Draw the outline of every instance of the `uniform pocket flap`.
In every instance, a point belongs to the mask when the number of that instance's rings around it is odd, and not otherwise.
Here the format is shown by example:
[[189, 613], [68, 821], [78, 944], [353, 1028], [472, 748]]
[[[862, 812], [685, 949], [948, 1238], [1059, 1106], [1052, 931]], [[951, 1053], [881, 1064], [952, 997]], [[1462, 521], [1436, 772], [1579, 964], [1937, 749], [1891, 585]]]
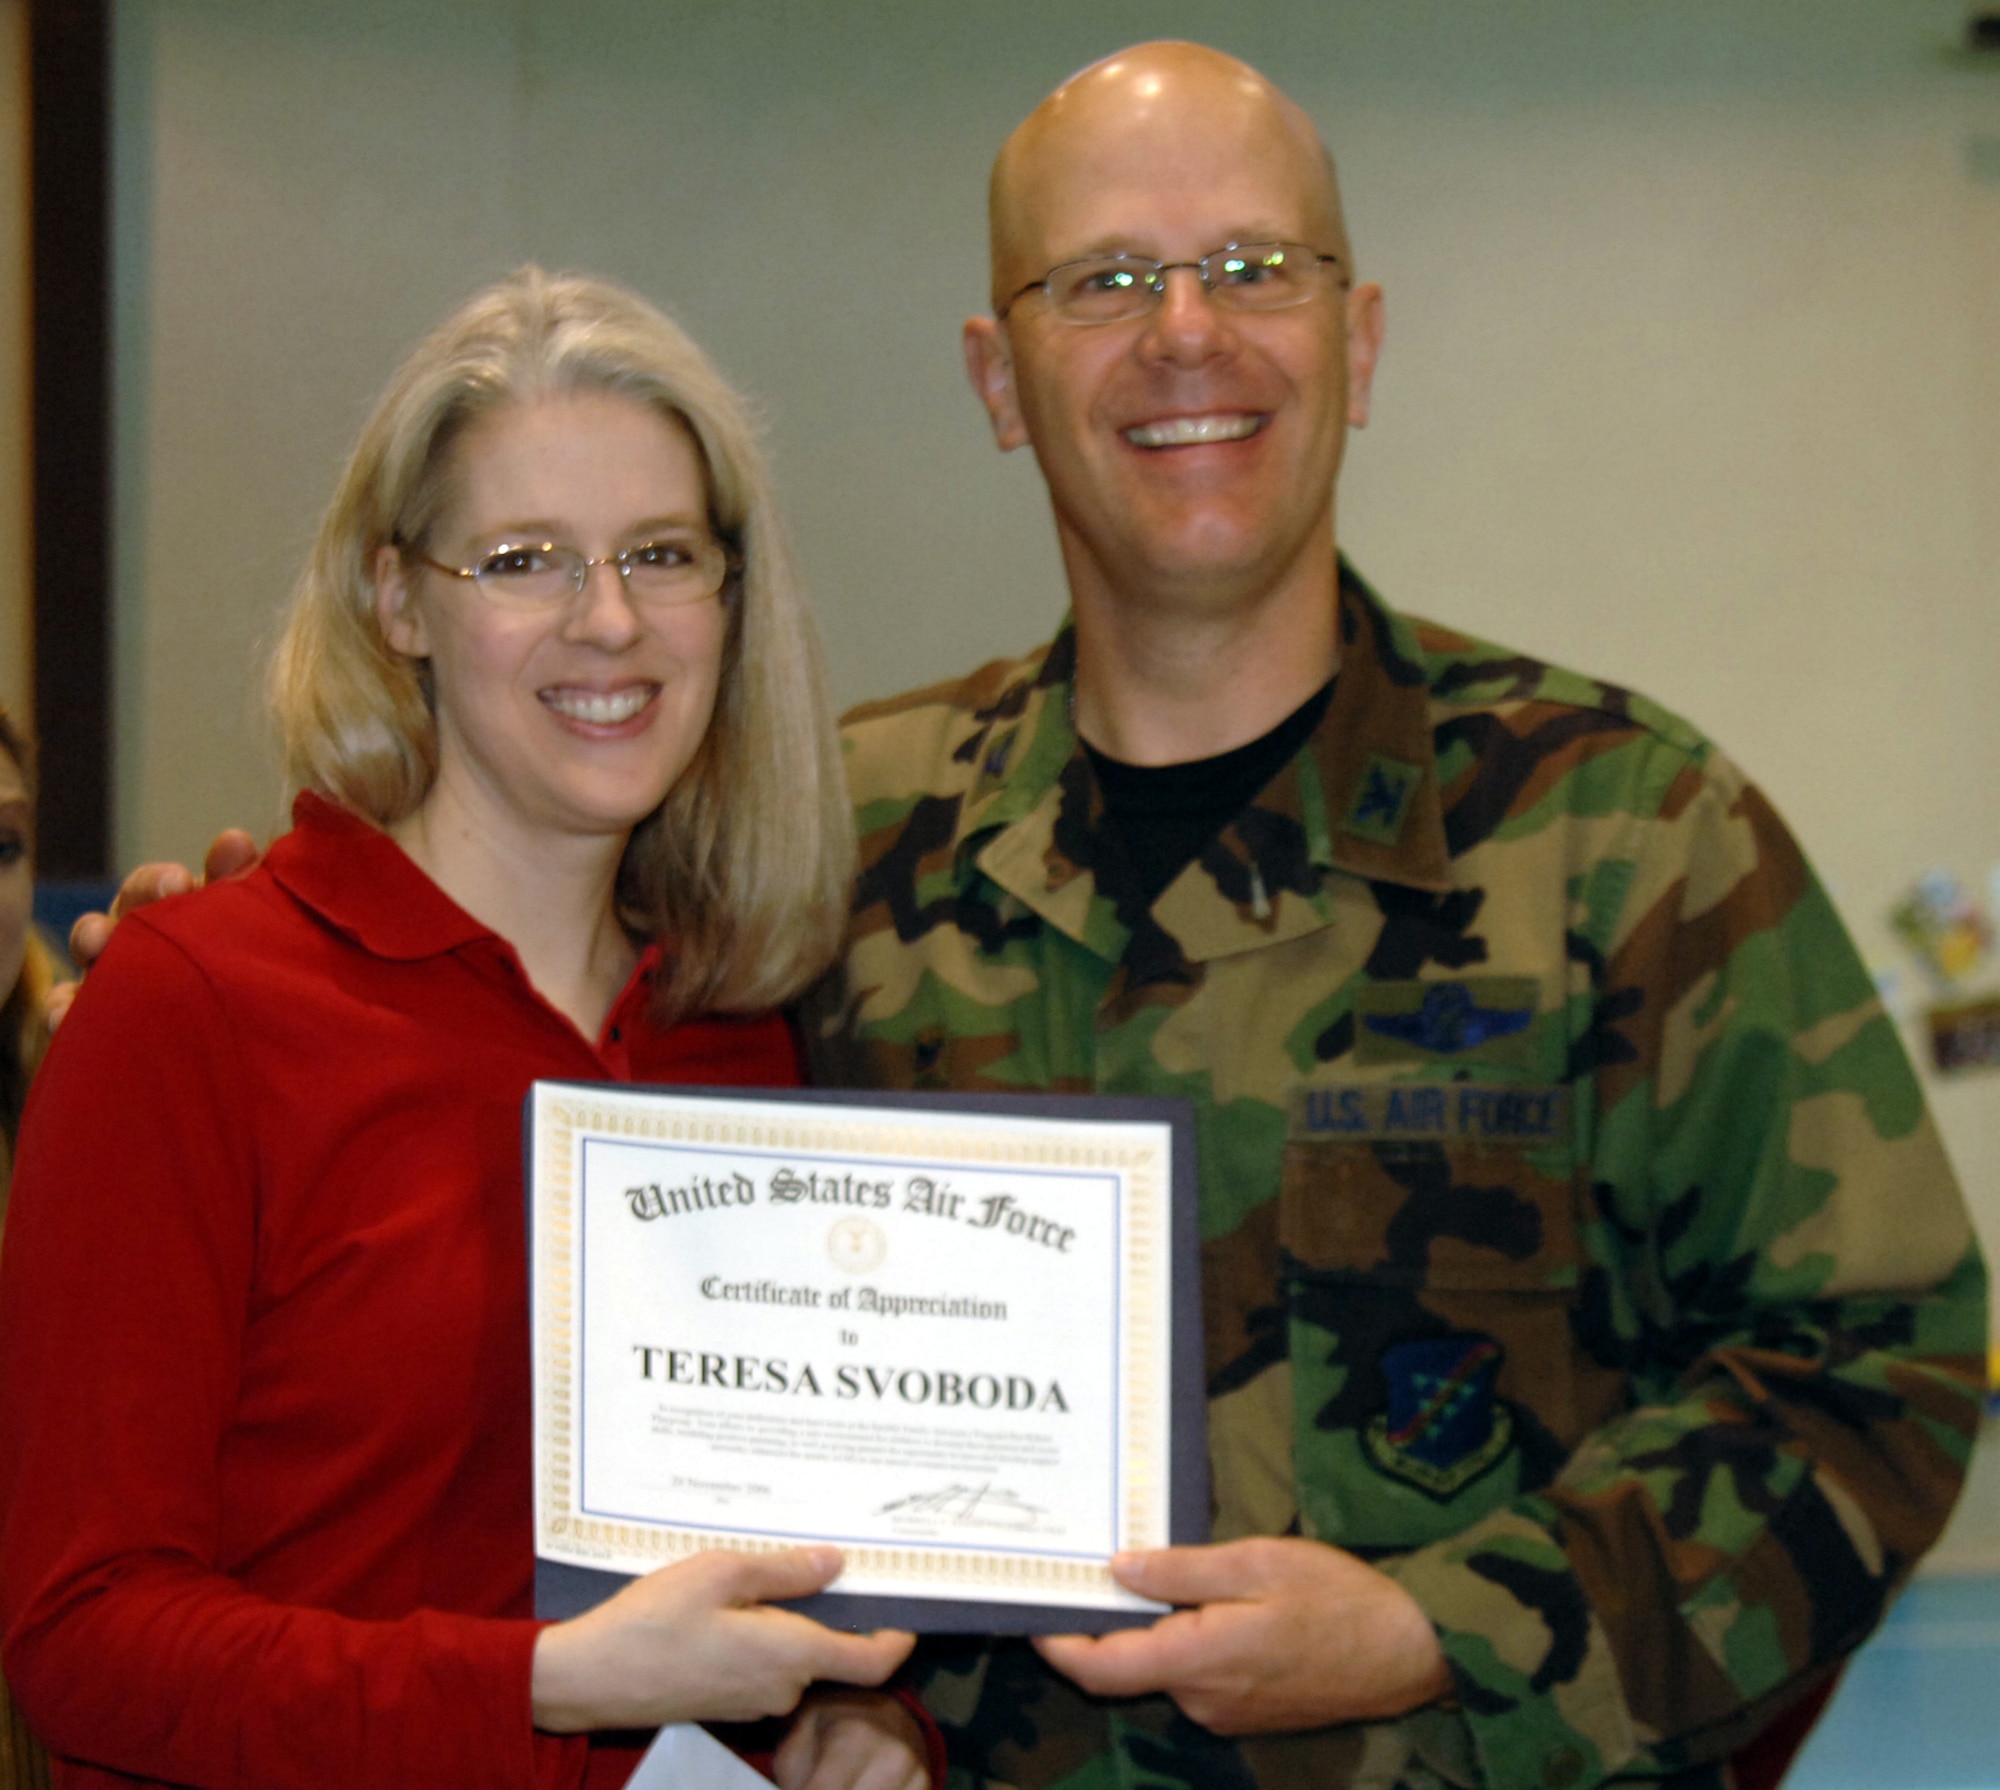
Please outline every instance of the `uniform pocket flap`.
[[[1578, 1269], [1568, 1123], [1568, 1090], [1453, 1083], [1300, 1090], [1284, 1160], [1279, 1219], [1280, 1243], [1302, 1270], [1386, 1285], [1532, 1291], [1574, 1287]], [[1317, 1115], [1304, 1109], [1307, 1097], [1321, 1102]], [[1427, 1097], [1392, 1103], [1391, 1095]], [[1493, 1125], [1514, 1127], [1497, 1136]]]

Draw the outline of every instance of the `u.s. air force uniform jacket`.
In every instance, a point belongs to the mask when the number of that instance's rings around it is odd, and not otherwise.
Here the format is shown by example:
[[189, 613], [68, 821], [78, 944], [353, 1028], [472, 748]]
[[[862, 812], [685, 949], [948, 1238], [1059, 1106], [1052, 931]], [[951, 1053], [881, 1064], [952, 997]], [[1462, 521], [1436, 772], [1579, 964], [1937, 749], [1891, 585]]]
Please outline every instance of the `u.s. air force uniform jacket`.
[[853, 711], [844, 734], [864, 859], [836, 1014], [820, 1040], [822, 1074], [860, 1086], [1183, 1094], [1198, 1111], [1214, 1537], [1296, 1533], [1358, 1551], [1398, 1577], [1436, 1624], [1457, 1685], [1453, 1702], [1392, 1722], [1228, 1743], [1160, 1700], [1091, 1701], [1016, 1643], [941, 1649], [926, 1690], [963, 1782], [1039, 1786], [1591, 1785], [1620, 1776], [1714, 1782], [1721, 1760], [1863, 1638], [1942, 1523], [1959, 1485], [1981, 1399], [1987, 1283], [1961, 1199], [1899, 1042], [1825, 894], [1763, 795], [1691, 727], [1636, 695], [1391, 612], [1343, 567], [1342, 660], [1332, 704], [1312, 739], [1147, 910], [1127, 894], [1070, 713], [1074, 636], [951, 684]]

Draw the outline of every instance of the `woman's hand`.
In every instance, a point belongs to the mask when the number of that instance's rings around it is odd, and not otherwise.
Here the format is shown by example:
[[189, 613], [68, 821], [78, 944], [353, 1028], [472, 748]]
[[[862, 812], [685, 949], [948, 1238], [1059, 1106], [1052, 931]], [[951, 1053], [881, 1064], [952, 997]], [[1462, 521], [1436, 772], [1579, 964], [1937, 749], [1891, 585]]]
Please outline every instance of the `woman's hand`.
[[687, 1720], [741, 1721], [788, 1713], [815, 1679], [873, 1687], [886, 1679], [914, 1645], [912, 1635], [891, 1630], [863, 1636], [835, 1631], [793, 1612], [766, 1607], [769, 1600], [807, 1596], [825, 1587], [842, 1568], [839, 1549], [813, 1546], [760, 1555], [711, 1551], [638, 1579], [586, 1614], [543, 1630], [536, 1643], [531, 1684], [534, 1723], [549, 1732], [652, 1726]]
[[774, 1759], [774, 1771], [781, 1790], [927, 1790], [930, 1780], [927, 1744], [917, 1720], [902, 1702], [885, 1692], [821, 1686], [808, 1693]]

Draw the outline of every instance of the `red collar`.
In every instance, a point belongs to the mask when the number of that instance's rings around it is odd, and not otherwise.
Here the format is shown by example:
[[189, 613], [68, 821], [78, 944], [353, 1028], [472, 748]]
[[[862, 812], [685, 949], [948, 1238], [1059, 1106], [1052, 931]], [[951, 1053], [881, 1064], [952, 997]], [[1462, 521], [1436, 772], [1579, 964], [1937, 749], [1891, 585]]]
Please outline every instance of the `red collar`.
[[498, 937], [458, 906], [406, 855], [387, 833], [312, 791], [301, 791], [293, 801], [293, 829], [273, 843], [264, 863], [278, 883], [326, 922], [380, 958], [411, 962], [446, 953], [474, 941]]
[[[386, 832], [312, 791], [301, 791], [293, 801], [293, 829], [274, 842], [263, 863], [277, 882], [306, 907], [373, 955], [389, 961], [415, 961], [442, 955], [485, 940], [512, 957], [513, 946], [453, 902], [406, 854]], [[648, 944], [632, 977], [635, 986], [649, 981], [661, 955], [658, 943]]]

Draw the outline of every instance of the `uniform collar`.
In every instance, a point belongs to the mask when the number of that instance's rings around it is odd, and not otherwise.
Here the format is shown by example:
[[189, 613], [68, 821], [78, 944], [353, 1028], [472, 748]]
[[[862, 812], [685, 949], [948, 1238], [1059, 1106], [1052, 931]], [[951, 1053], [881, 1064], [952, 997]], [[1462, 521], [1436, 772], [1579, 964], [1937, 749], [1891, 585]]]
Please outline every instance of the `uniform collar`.
[[1334, 698], [1309, 747], [1318, 768], [1323, 802], [1319, 810], [1327, 841], [1325, 863], [1357, 876], [1439, 893], [1454, 886], [1435, 756], [1428, 675], [1412, 626], [1385, 604], [1342, 559], [1339, 579], [1342, 661]]
[[386, 960], [413, 961], [447, 953], [473, 941], [497, 939], [497, 935], [451, 901], [385, 832], [312, 791], [301, 791], [293, 801], [293, 829], [273, 843], [265, 861], [270, 873], [297, 900], [372, 954]]
[[[1330, 870], [1434, 892], [1452, 887], [1429, 710], [1428, 676], [1413, 632], [1342, 560], [1337, 587], [1343, 655], [1333, 700], [1313, 736], [1219, 838], [1235, 868], [1221, 880], [1194, 865], [1163, 894], [1153, 911], [1191, 959], [1264, 945], [1330, 922], [1317, 873]], [[1123, 911], [1088, 863], [1100, 798], [1072, 721], [1076, 643], [1068, 622], [1046, 652], [975, 717], [982, 728], [963, 749], [975, 765], [974, 780], [960, 807], [954, 848], [975, 856], [982, 871], [1061, 930], [1110, 958], [1122, 954], [1137, 917]]]

